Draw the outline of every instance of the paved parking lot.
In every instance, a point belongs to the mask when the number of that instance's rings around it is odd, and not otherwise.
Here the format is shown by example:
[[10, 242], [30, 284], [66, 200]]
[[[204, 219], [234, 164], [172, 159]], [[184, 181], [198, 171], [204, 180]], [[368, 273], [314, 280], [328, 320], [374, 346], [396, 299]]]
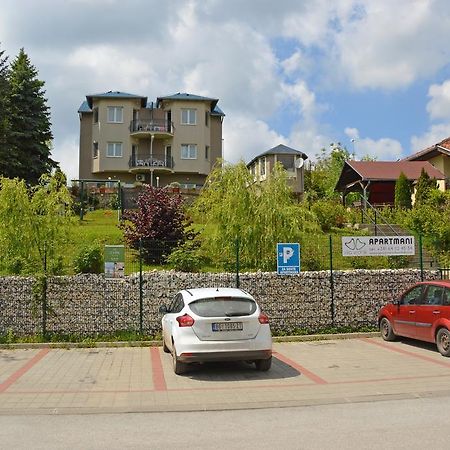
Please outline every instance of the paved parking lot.
[[246, 363], [213, 363], [195, 368], [184, 376], [176, 376], [172, 370], [170, 355], [164, 353], [161, 347], [140, 348], [38, 349], [0, 350], [0, 414], [49, 414], [102, 412], [212, 410], [309, 405], [391, 399], [450, 395], [450, 359], [443, 358], [433, 346], [405, 340], [387, 344], [377, 337], [367, 338], [287, 343], [274, 343], [274, 361], [270, 372], [259, 372]]

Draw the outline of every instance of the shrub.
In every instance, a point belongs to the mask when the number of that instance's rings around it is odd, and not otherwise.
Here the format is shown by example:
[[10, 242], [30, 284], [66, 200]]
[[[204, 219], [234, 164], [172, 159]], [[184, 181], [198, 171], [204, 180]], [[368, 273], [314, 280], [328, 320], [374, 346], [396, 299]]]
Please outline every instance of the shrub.
[[198, 272], [204, 262], [198, 250], [199, 246], [196, 241], [189, 240], [171, 252], [167, 259], [167, 263], [171, 265], [175, 270], [186, 272]]
[[103, 256], [101, 248], [98, 246], [91, 246], [82, 248], [76, 257], [74, 263], [75, 269], [77, 273], [103, 273]]
[[409, 260], [408, 256], [404, 255], [400, 255], [398, 256], [389, 256], [387, 257], [388, 265], [390, 269], [400, 269], [407, 268], [409, 264]]
[[341, 204], [334, 201], [318, 201], [312, 205], [311, 209], [317, 217], [323, 232], [328, 232], [334, 227], [342, 228], [346, 220], [346, 212], [345, 208]]

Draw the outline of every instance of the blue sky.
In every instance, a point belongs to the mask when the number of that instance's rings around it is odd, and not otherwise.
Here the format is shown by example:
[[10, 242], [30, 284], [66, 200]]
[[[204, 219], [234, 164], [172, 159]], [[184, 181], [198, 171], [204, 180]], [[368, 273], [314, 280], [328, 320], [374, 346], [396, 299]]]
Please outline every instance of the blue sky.
[[395, 160], [434, 144], [450, 136], [450, 5], [447, 0], [280, 0], [276, 2], [265, 0], [129, 0], [125, 2], [117, 0], [1, 0], [0, 5], [0, 48], [13, 59], [23, 46], [46, 84], [46, 95], [51, 108], [54, 138], [53, 155], [71, 179], [78, 177], [78, 147], [79, 125], [77, 110], [87, 94], [118, 90], [146, 96], [150, 99], [179, 92], [188, 92], [217, 98], [226, 115], [223, 125], [225, 158], [231, 162], [248, 161], [258, 154], [280, 143], [302, 150], [312, 158], [332, 142], [339, 142], [355, 153], [357, 159], [367, 155], [382, 160]]

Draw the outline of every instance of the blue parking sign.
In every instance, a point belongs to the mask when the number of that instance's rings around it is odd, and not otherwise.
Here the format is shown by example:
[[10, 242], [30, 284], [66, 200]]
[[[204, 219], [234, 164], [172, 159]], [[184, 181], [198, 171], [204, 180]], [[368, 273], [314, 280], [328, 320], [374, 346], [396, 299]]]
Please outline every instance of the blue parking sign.
[[300, 243], [277, 243], [277, 273], [280, 275], [292, 275], [299, 274], [300, 270]]

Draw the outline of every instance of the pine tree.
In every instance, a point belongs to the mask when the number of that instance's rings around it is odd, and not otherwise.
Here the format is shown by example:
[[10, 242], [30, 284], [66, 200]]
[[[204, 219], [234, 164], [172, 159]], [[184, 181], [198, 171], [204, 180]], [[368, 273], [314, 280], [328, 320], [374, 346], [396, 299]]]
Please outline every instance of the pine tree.
[[400, 175], [395, 184], [395, 208], [402, 209], [411, 209], [412, 205], [411, 194], [411, 187], [410, 183], [405, 174], [401, 171]]
[[8, 148], [7, 141], [9, 121], [8, 120], [8, 95], [9, 91], [7, 58], [4, 54], [4, 51], [0, 51], [0, 175], [5, 173], [7, 165], [6, 163], [8, 154]]
[[22, 48], [10, 67], [9, 80], [10, 89], [9, 100], [9, 118], [10, 122], [9, 141], [9, 151], [10, 155], [7, 170], [3, 175], [11, 178], [16, 177], [23, 179], [29, 184], [33, 185], [37, 184], [41, 174], [49, 174], [58, 164], [50, 158], [52, 136], [50, 118], [50, 112], [44, 97], [45, 91], [43, 90], [44, 82], [37, 79], [37, 71]]

